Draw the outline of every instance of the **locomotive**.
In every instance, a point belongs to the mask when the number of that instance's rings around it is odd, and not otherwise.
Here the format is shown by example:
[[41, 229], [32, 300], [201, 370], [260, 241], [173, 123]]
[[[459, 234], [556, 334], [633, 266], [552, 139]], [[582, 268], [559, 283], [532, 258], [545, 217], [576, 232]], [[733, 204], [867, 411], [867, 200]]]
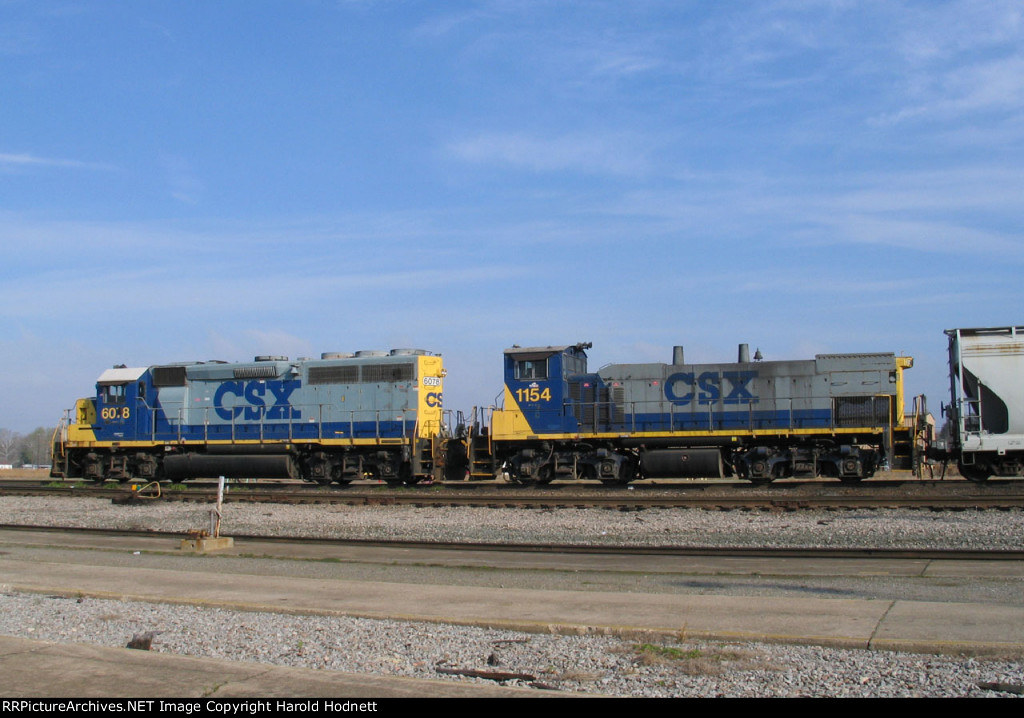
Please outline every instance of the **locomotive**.
[[546, 483], [558, 478], [599, 480], [607, 484], [625, 484], [637, 478], [738, 476], [759, 484], [790, 476], [827, 476], [853, 482], [871, 476], [880, 464], [910, 469], [913, 441], [903, 402], [903, 371], [913, 365], [912, 359], [891, 354], [834, 354], [798, 361], [751, 361], [747, 344], [740, 346], [736, 364], [685, 364], [683, 347], [675, 347], [671, 364], [610, 364], [592, 373], [587, 366], [587, 344], [541, 347], [515, 347], [505, 350], [504, 408], [494, 408], [485, 422], [473, 422], [462, 441], [470, 474], [487, 475], [503, 467], [512, 481]]
[[295, 478], [325, 484], [369, 477], [391, 483], [415, 483], [424, 479], [469, 480], [505, 477], [514, 483], [546, 483], [558, 479], [596, 480], [613, 486], [642, 478], [736, 476], [758, 484], [786, 477], [832, 477], [851, 484], [872, 476], [878, 468], [919, 469], [926, 461], [957, 462], [963, 477], [980, 482], [991, 476], [1024, 476], [1024, 326], [948, 330], [951, 398], [942, 434], [936, 439], [921, 396], [908, 411], [904, 398], [904, 374], [914, 359], [887, 353], [818, 355], [809, 360], [765, 361], [741, 344], [736, 363], [686, 364], [682, 346], [674, 349], [671, 363], [611, 364], [592, 372], [587, 365], [589, 343], [505, 349], [503, 404], [455, 416], [442, 408], [444, 370], [441, 356], [417, 349], [323, 355], [319, 360], [258, 357], [251, 363], [182, 363], [140, 368], [115, 367], [100, 375], [94, 397], [81, 399], [55, 436], [52, 475], [96, 480], [178, 480], [198, 477]]
[[73, 420], [60, 424], [54, 444], [52, 475], [96, 480], [175, 480], [222, 475], [229, 478], [300, 478], [318, 483], [345, 482], [366, 476], [393, 482], [414, 482], [433, 475], [435, 458], [440, 450], [444, 370], [442, 357], [417, 349], [323, 354], [319, 360], [260, 355], [251, 363], [198, 362], [135, 368], [120, 366], [104, 371], [97, 381], [96, 396], [77, 400]]

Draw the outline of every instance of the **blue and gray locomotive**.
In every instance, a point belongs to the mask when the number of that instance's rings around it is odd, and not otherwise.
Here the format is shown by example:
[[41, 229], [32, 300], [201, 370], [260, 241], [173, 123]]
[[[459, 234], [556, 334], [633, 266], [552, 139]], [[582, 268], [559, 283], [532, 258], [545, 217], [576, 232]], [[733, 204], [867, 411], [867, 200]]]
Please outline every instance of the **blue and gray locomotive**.
[[72, 421], [61, 425], [54, 450], [52, 475], [95, 480], [174, 480], [198, 477], [299, 478], [325, 484], [370, 476], [390, 482], [412, 483], [433, 476], [441, 431], [443, 376], [442, 358], [420, 349], [324, 354], [320, 360], [265, 356], [248, 363], [200, 362], [133, 368], [121, 366], [105, 371], [98, 379], [95, 396], [77, 400]]
[[738, 476], [754, 482], [768, 482], [781, 477], [823, 475], [854, 483], [872, 475], [881, 464], [910, 468], [911, 432], [904, 422], [903, 371], [912, 366], [912, 359], [888, 354], [833, 354], [800, 361], [750, 361], [747, 345], [741, 345], [737, 364], [686, 364], [681, 346], [675, 348], [672, 364], [610, 364], [593, 373], [587, 369], [587, 344], [539, 347], [512, 347], [504, 352], [505, 378], [504, 407], [492, 410], [488, 427], [474, 426], [463, 441], [469, 473], [483, 475], [503, 469], [513, 481], [545, 483], [558, 478], [594, 479], [609, 484], [625, 484], [637, 478]]

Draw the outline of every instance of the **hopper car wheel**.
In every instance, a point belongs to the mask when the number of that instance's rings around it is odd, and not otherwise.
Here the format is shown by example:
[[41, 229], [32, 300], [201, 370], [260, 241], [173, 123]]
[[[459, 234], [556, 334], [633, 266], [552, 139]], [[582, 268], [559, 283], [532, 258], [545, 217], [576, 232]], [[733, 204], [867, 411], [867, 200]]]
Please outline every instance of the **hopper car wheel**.
[[958, 465], [959, 471], [962, 477], [970, 481], [979, 483], [987, 481], [990, 475], [989, 468], [985, 465], [973, 464], [967, 465], [960, 462]]

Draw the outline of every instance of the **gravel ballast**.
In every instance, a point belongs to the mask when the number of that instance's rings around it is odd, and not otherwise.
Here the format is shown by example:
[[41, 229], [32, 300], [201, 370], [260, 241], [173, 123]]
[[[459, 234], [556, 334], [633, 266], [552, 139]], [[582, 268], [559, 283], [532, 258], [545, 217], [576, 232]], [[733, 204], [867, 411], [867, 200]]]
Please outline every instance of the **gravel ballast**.
[[[540, 635], [445, 625], [330, 617], [238, 612], [215, 608], [14, 594], [0, 583], [0, 633], [44, 640], [122, 646], [135, 634], [154, 631], [153, 651], [364, 673], [465, 681], [484, 680], [442, 673], [450, 668], [529, 674], [513, 684], [618, 696], [1005, 696], [1024, 683], [1022, 662], [766, 644], [733, 644], [626, 637]], [[1024, 512], [826, 511], [786, 512], [715, 512], [676, 509], [628, 512], [575, 509], [542, 510], [229, 504], [225, 508], [225, 532], [238, 534], [496, 542], [719, 546], [970, 548], [1021, 550]], [[26, 498], [0, 498], [0, 523], [180, 531], [206, 526], [209, 506], [162, 502], [124, 508], [99, 499]]]
[[[1024, 511], [943, 511], [886, 509], [777, 511], [707, 511], [696, 509], [655, 509], [635, 511], [566, 508], [548, 509], [382, 506], [308, 505], [233, 503], [224, 505], [223, 533], [245, 535], [499, 543], [542, 543], [596, 545], [656, 545], [701, 547], [870, 548], [1013, 550], [1024, 549]], [[116, 506], [104, 499], [28, 497], [0, 498], [0, 524], [81, 527], [181, 532], [209, 526], [210, 505], [160, 501], [135, 506]]]

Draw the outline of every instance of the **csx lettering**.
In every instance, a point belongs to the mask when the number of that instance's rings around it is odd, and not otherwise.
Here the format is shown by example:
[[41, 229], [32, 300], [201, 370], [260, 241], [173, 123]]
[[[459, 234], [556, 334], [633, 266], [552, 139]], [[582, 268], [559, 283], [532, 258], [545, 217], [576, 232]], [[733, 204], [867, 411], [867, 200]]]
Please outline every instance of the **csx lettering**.
[[748, 388], [749, 383], [757, 374], [757, 372], [751, 371], [731, 371], [723, 373], [723, 377], [729, 381], [732, 385], [732, 390], [728, 396], [723, 400], [725, 404], [753, 403], [757, 401], [757, 397], [752, 394]]
[[434, 408], [442, 406], [442, 393], [438, 392], [431, 392], [426, 395], [425, 402], [428, 407]]
[[[693, 402], [695, 398], [700, 405], [713, 404], [721, 399], [723, 404], [745, 404], [758, 402], [758, 397], [753, 394], [749, 387], [750, 382], [759, 375], [756, 371], [728, 371], [720, 374], [716, 372], [704, 372], [699, 375], [689, 372], [678, 372], [666, 378], [664, 391], [667, 399], [675, 405], [685, 405]], [[722, 398], [723, 388], [728, 388], [728, 394]]]
[[[299, 380], [275, 381], [228, 381], [219, 386], [214, 397], [214, 407], [218, 416], [225, 421], [241, 418], [248, 420], [258, 420], [262, 418], [269, 420], [302, 419], [301, 411], [291, 408], [289, 396], [302, 385]], [[230, 394], [246, 402], [248, 406], [235, 405], [230, 407], [224, 407], [225, 397]]]

